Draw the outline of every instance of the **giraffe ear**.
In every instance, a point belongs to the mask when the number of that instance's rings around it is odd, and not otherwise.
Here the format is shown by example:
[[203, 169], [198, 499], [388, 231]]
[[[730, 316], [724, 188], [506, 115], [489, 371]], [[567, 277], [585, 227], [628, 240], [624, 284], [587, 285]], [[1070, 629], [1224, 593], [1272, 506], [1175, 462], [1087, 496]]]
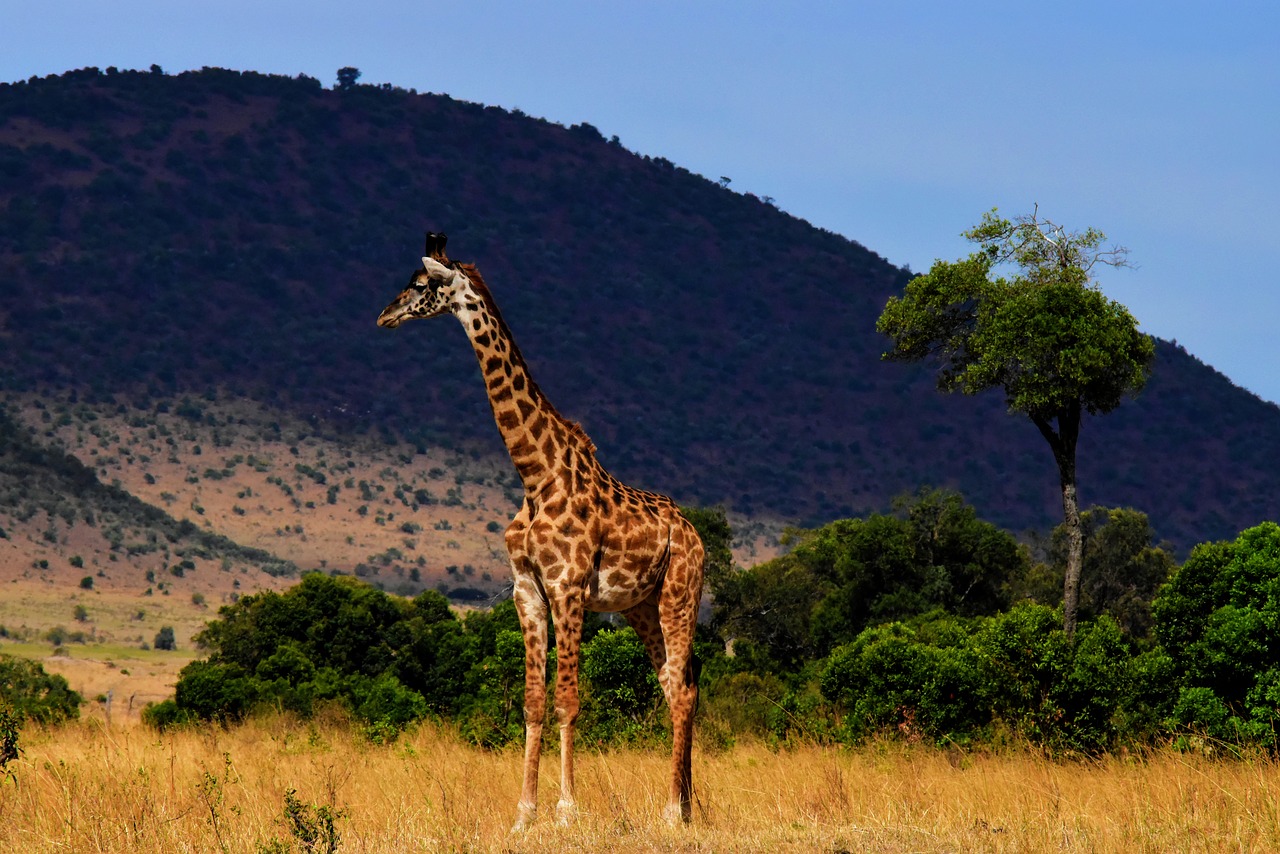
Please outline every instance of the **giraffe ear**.
[[429, 263], [428, 265], [429, 258], [424, 256], [421, 260], [422, 260], [423, 268], [425, 269], [429, 269]]

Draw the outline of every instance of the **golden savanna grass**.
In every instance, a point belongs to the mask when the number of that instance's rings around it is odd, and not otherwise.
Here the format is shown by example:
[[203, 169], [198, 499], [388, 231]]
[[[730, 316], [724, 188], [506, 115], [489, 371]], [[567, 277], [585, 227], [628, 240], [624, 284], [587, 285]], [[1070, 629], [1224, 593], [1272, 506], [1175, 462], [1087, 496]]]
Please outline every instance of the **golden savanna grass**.
[[338, 809], [341, 852], [484, 851], [866, 851], [870, 852], [957, 851], [1280, 851], [1277, 793], [1280, 768], [1272, 761], [1216, 760], [1161, 750], [1143, 758], [1109, 758], [1094, 762], [1050, 762], [1027, 753], [957, 754], [891, 743], [850, 750], [809, 746], [777, 752], [753, 743], [718, 753], [695, 752], [697, 799], [692, 826], [671, 830], [660, 821], [668, 759], [659, 750], [582, 753], [578, 769], [582, 818], [568, 829], [551, 820], [557, 792], [553, 751], [544, 765], [540, 817], [534, 829], [516, 838], [507, 833], [520, 783], [520, 756], [516, 750], [488, 752], [466, 746], [447, 728], [424, 725], [386, 746], [370, 744], [339, 719], [308, 724], [272, 716], [227, 729], [212, 727], [159, 734], [138, 726], [105, 726], [100, 719], [22, 735], [26, 755], [9, 766], [17, 779], [0, 785], [0, 850], [31, 852], [193, 852], [285, 850], [291, 835], [283, 819], [286, 790], [307, 806]]

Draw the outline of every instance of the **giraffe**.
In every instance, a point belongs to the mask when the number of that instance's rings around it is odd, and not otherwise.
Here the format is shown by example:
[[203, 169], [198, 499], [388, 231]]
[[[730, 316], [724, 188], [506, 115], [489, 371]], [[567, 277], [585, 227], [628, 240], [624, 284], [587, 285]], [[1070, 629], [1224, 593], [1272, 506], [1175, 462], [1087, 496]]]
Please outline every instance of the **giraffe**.
[[555, 709], [560, 731], [560, 798], [555, 809], [559, 823], [568, 825], [575, 817], [573, 734], [579, 711], [578, 668], [584, 611], [621, 612], [643, 641], [659, 680], [672, 717], [673, 745], [669, 797], [662, 816], [672, 826], [690, 820], [692, 794], [691, 753], [698, 667], [692, 647], [703, 582], [704, 548], [698, 534], [670, 498], [623, 485], [597, 462], [594, 445], [579, 425], [560, 415], [536, 384], [487, 286], [474, 265], [451, 262], [444, 253], [446, 235], [427, 233], [425, 257], [404, 291], [381, 312], [377, 325], [393, 329], [406, 320], [451, 313], [462, 323], [481, 368], [495, 421], [523, 485], [525, 500], [504, 534], [514, 579], [513, 596], [525, 645], [525, 745], [522, 786], [513, 833], [526, 829], [536, 818], [538, 775], [547, 698], [548, 615], [553, 622], [557, 653]]

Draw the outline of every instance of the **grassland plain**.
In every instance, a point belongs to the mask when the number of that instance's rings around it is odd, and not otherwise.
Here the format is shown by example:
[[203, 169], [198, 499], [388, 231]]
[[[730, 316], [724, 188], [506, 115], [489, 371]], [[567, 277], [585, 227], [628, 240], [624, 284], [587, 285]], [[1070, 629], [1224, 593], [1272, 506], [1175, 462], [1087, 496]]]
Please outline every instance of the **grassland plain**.
[[1052, 762], [1019, 749], [1003, 753], [957, 753], [890, 741], [853, 750], [805, 746], [778, 751], [750, 742], [719, 752], [695, 751], [696, 800], [692, 825], [670, 830], [659, 820], [667, 760], [661, 749], [582, 753], [578, 775], [582, 817], [570, 827], [558, 827], [551, 818], [557, 785], [553, 769], [542, 775], [542, 816], [532, 830], [515, 838], [507, 833], [520, 783], [519, 750], [485, 751], [465, 745], [450, 729], [427, 723], [388, 745], [371, 744], [338, 715], [307, 723], [270, 715], [227, 729], [207, 727], [158, 734], [142, 726], [108, 725], [96, 714], [72, 725], [23, 732], [24, 756], [10, 765], [15, 779], [0, 786], [0, 851], [171, 852], [327, 850], [324, 817], [329, 816], [341, 852], [484, 851], [555, 852], [573, 850], [705, 852], [806, 851], [810, 852], [1280, 851], [1280, 767], [1273, 760], [1228, 760], [1159, 750], [1144, 756], [1115, 756], [1088, 762]]

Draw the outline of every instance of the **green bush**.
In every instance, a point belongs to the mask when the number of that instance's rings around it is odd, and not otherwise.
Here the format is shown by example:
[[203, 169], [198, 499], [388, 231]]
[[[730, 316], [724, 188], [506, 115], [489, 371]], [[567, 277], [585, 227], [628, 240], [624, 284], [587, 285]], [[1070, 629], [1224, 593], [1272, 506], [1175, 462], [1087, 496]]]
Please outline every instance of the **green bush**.
[[1280, 525], [1268, 522], [1242, 532], [1234, 542], [1198, 545], [1183, 566], [1176, 571], [1153, 605], [1156, 636], [1173, 663], [1175, 701], [1169, 722], [1178, 729], [1228, 741], [1277, 748], [1276, 726], [1280, 707], [1280, 607]]
[[242, 719], [252, 707], [260, 695], [259, 684], [238, 665], [197, 660], [183, 667], [175, 691], [175, 701], [178, 709], [192, 717], [206, 720], [231, 721]]
[[[524, 732], [523, 704], [525, 681], [525, 653], [523, 639], [519, 629], [498, 623], [508, 612], [507, 607], [499, 606], [494, 613], [483, 617], [474, 613], [468, 617], [469, 634], [476, 639], [475, 650], [487, 653], [473, 665], [468, 676], [468, 692], [461, 705], [460, 721], [462, 734], [471, 742], [486, 747], [497, 747], [519, 740]], [[514, 608], [510, 608], [509, 619], [514, 619]], [[549, 673], [554, 660], [548, 662]]]
[[655, 736], [662, 730], [661, 702], [662, 690], [644, 644], [635, 631], [628, 628], [600, 631], [582, 646], [580, 672], [583, 687], [584, 703], [580, 729], [584, 740], [602, 743], [641, 741]]
[[1130, 660], [1128, 670], [1127, 701], [1115, 717], [1120, 738], [1137, 743], [1152, 742], [1166, 735], [1173, 706], [1178, 696], [1176, 670], [1172, 659], [1163, 648], [1156, 647], [1142, 652]]
[[857, 741], [876, 732], [895, 731], [911, 736], [919, 735], [934, 741], [968, 742], [985, 730], [991, 722], [990, 700], [983, 692], [985, 675], [974, 651], [964, 645], [939, 645], [929, 642], [920, 632], [902, 623], [868, 628], [851, 643], [837, 648], [830, 656], [819, 680], [823, 696], [839, 705], [844, 712], [840, 738]]
[[394, 676], [383, 675], [374, 679], [353, 677], [348, 692], [354, 713], [378, 735], [384, 737], [398, 733], [410, 724], [428, 716], [427, 702], [421, 694], [406, 687]]
[[843, 715], [837, 737], [854, 741], [879, 733], [891, 732], [941, 743], [968, 744], [991, 739], [999, 729], [1056, 753], [1097, 753], [1113, 746], [1121, 736], [1117, 719], [1141, 720], [1144, 707], [1134, 691], [1133, 663], [1119, 627], [1107, 617], [1080, 626], [1074, 645], [1062, 631], [1059, 611], [1026, 602], [1008, 612], [966, 624], [946, 616], [916, 626], [897, 623], [867, 629], [851, 643], [837, 648], [827, 660], [819, 680], [822, 693]]
[[769, 735], [772, 716], [786, 692], [785, 686], [778, 677], [770, 673], [732, 672], [710, 681], [700, 695], [701, 708], [706, 718], [716, 721], [731, 733], [761, 737]]
[[157, 703], [150, 703], [144, 707], [141, 716], [143, 723], [156, 729], [163, 730], [171, 727], [189, 723], [197, 719], [189, 711], [179, 708], [175, 700], [170, 699]]
[[[884, 733], [941, 744], [971, 745], [1012, 739], [1057, 755], [1088, 755], [1178, 734], [1273, 747], [1280, 711], [1280, 525], [1264, 525], [1243, 533], [1236, 542], [1200, 546], [1162, 589], [1151, 610], [1156, 644], [1141, 634], [1139, 620], [1123, 626], [1106, 614], [1081, 622], [1073, 639], [1062, 632], [1060, 611], [1028, 601], [991, 616], [956, 607], [956, 596], [928, 595], [902, 610], [911, 613], [939, 597], [944, 603], [895, 623], [870, 615], [871, 625], [817, 658], [813, 615], [846, 594], [838, 580], [889, 579], [893, 556], [879, 556], [880, 569], [868, 576], [860, 540], [907, 547], [889, 534], [902, 528], [881, 518], [875, 525], [834, 529], [804, 542], [809, 552], [747, 571], [717, 568], [722, 601], [710, 626], [699, 626], [697, 649], [703, 661], [701, 722], [724, 744], [736, 733], [753, 733], [777, 745], [799, 739], [853, 741]], [[311, 715], [320, 702], [342, 702], [373, 738], [388, 738], [427, 715], [453, 720], [467, 739], [492, 748], [520, 740], [524, 730], [525, 650], [513, 602], [457, 618], [443, 595], [429, 590], [412, 599], [390, 596], [356, 579], [312, 573], [286, 592], [257, 592], [225, 607], [195, 640], [209, 657], [184, 667], [173, 702], [149, 708], [146, 719], [158, 727], [190, 720], [235, 720], [262, 706]], [[643, 644], [631, 629], [612, 629], [594, 616], [584, 628], [581, 662], [582, 713], [578, 731], [584, 743], [601, 745], [666, 738], [662, 693]], [[972, 537], [1007, 557], [1006, 543], [948, 501], [920, 501], [908, 514], [908, 521], [955, 512], [956, 538]], [[973, 568], [947, 571], [936, 591], [953, 591], [956, 577], [986, 583], [991, 598], [999, 592], [992, 575]], [[911, 596], [889, 585], [877, 599], [888, 614]], [[834, 576], [813, 561], [826, 548]], [[554, 682], [555, 650], [550, 650], [546, 678]], [[913, 562], [926, 552], [905, 550]], [[1107, 594], [1107, 601], [1135, 601]]]
[[20, 757], [23, 751], [19, 744], [21, 719], [12, 709], [4, 705], [0, 705], [0, 772], [11, 779], [15, 779], [12, 771], [7, 770], [8, 764]]
[[[254, 675], [255, 693], [260, 702], [271, 703], [282, 709], [296, 712], [304, 716], [311, 715], [315, 701], [336, 695], [338, 676], [330, 670], [320, 676], [316, 667], [293, 642], [282, 643], [273, 654], [259, 663]], [[333, 686], [326, 691], [325, 685]]]
[[[484, 679], [472, 675], [478, 663], [494, 656], [494, 638], [503, 622], [518, 625], [510, 604], [469, 618], [465, 625], [455, 618], [444, 596], [429, 590], [410, 600], [390, 596], [357, 580], [312, 573], [283, 594], [270, 591], [249, 595], [221, 609], [218, 616], [194, 640], [209, 653], [207, 660], [193, 662], [182, 670], [172, 709], [157, 707], [150, 717], [158, 724], [187, 719], [236, 721], [260, 705], [310, 715], [319, 701], [340, 700], [378, 738], [388, 737], [429, 714], [452, 715], [474, 704], [475, 689]], [[523, 647], [517, 630], [516, 675], [506, 681], [523, 685]], [[510, 719], [514, 685], [506, 685], [506, 719]]]
[[1234, 741], [1238, 734], [1238, 728], [1232, 725], [1233, 717], [1229, 708], [1209, 687], [1183, 687], [1179, 693], [1177, 701], [1171, 713], [1171, 722], [1189, 731], [1223, 741]]
[[0, 706], [6, 706], [19, 718], [47, 724], [60, 722], [78, 717], [82, 698], [77, 692], [71, 690], [65, 678], [55, 674], [48, 674], [40, 663], [31, 660], [0, 654]]

